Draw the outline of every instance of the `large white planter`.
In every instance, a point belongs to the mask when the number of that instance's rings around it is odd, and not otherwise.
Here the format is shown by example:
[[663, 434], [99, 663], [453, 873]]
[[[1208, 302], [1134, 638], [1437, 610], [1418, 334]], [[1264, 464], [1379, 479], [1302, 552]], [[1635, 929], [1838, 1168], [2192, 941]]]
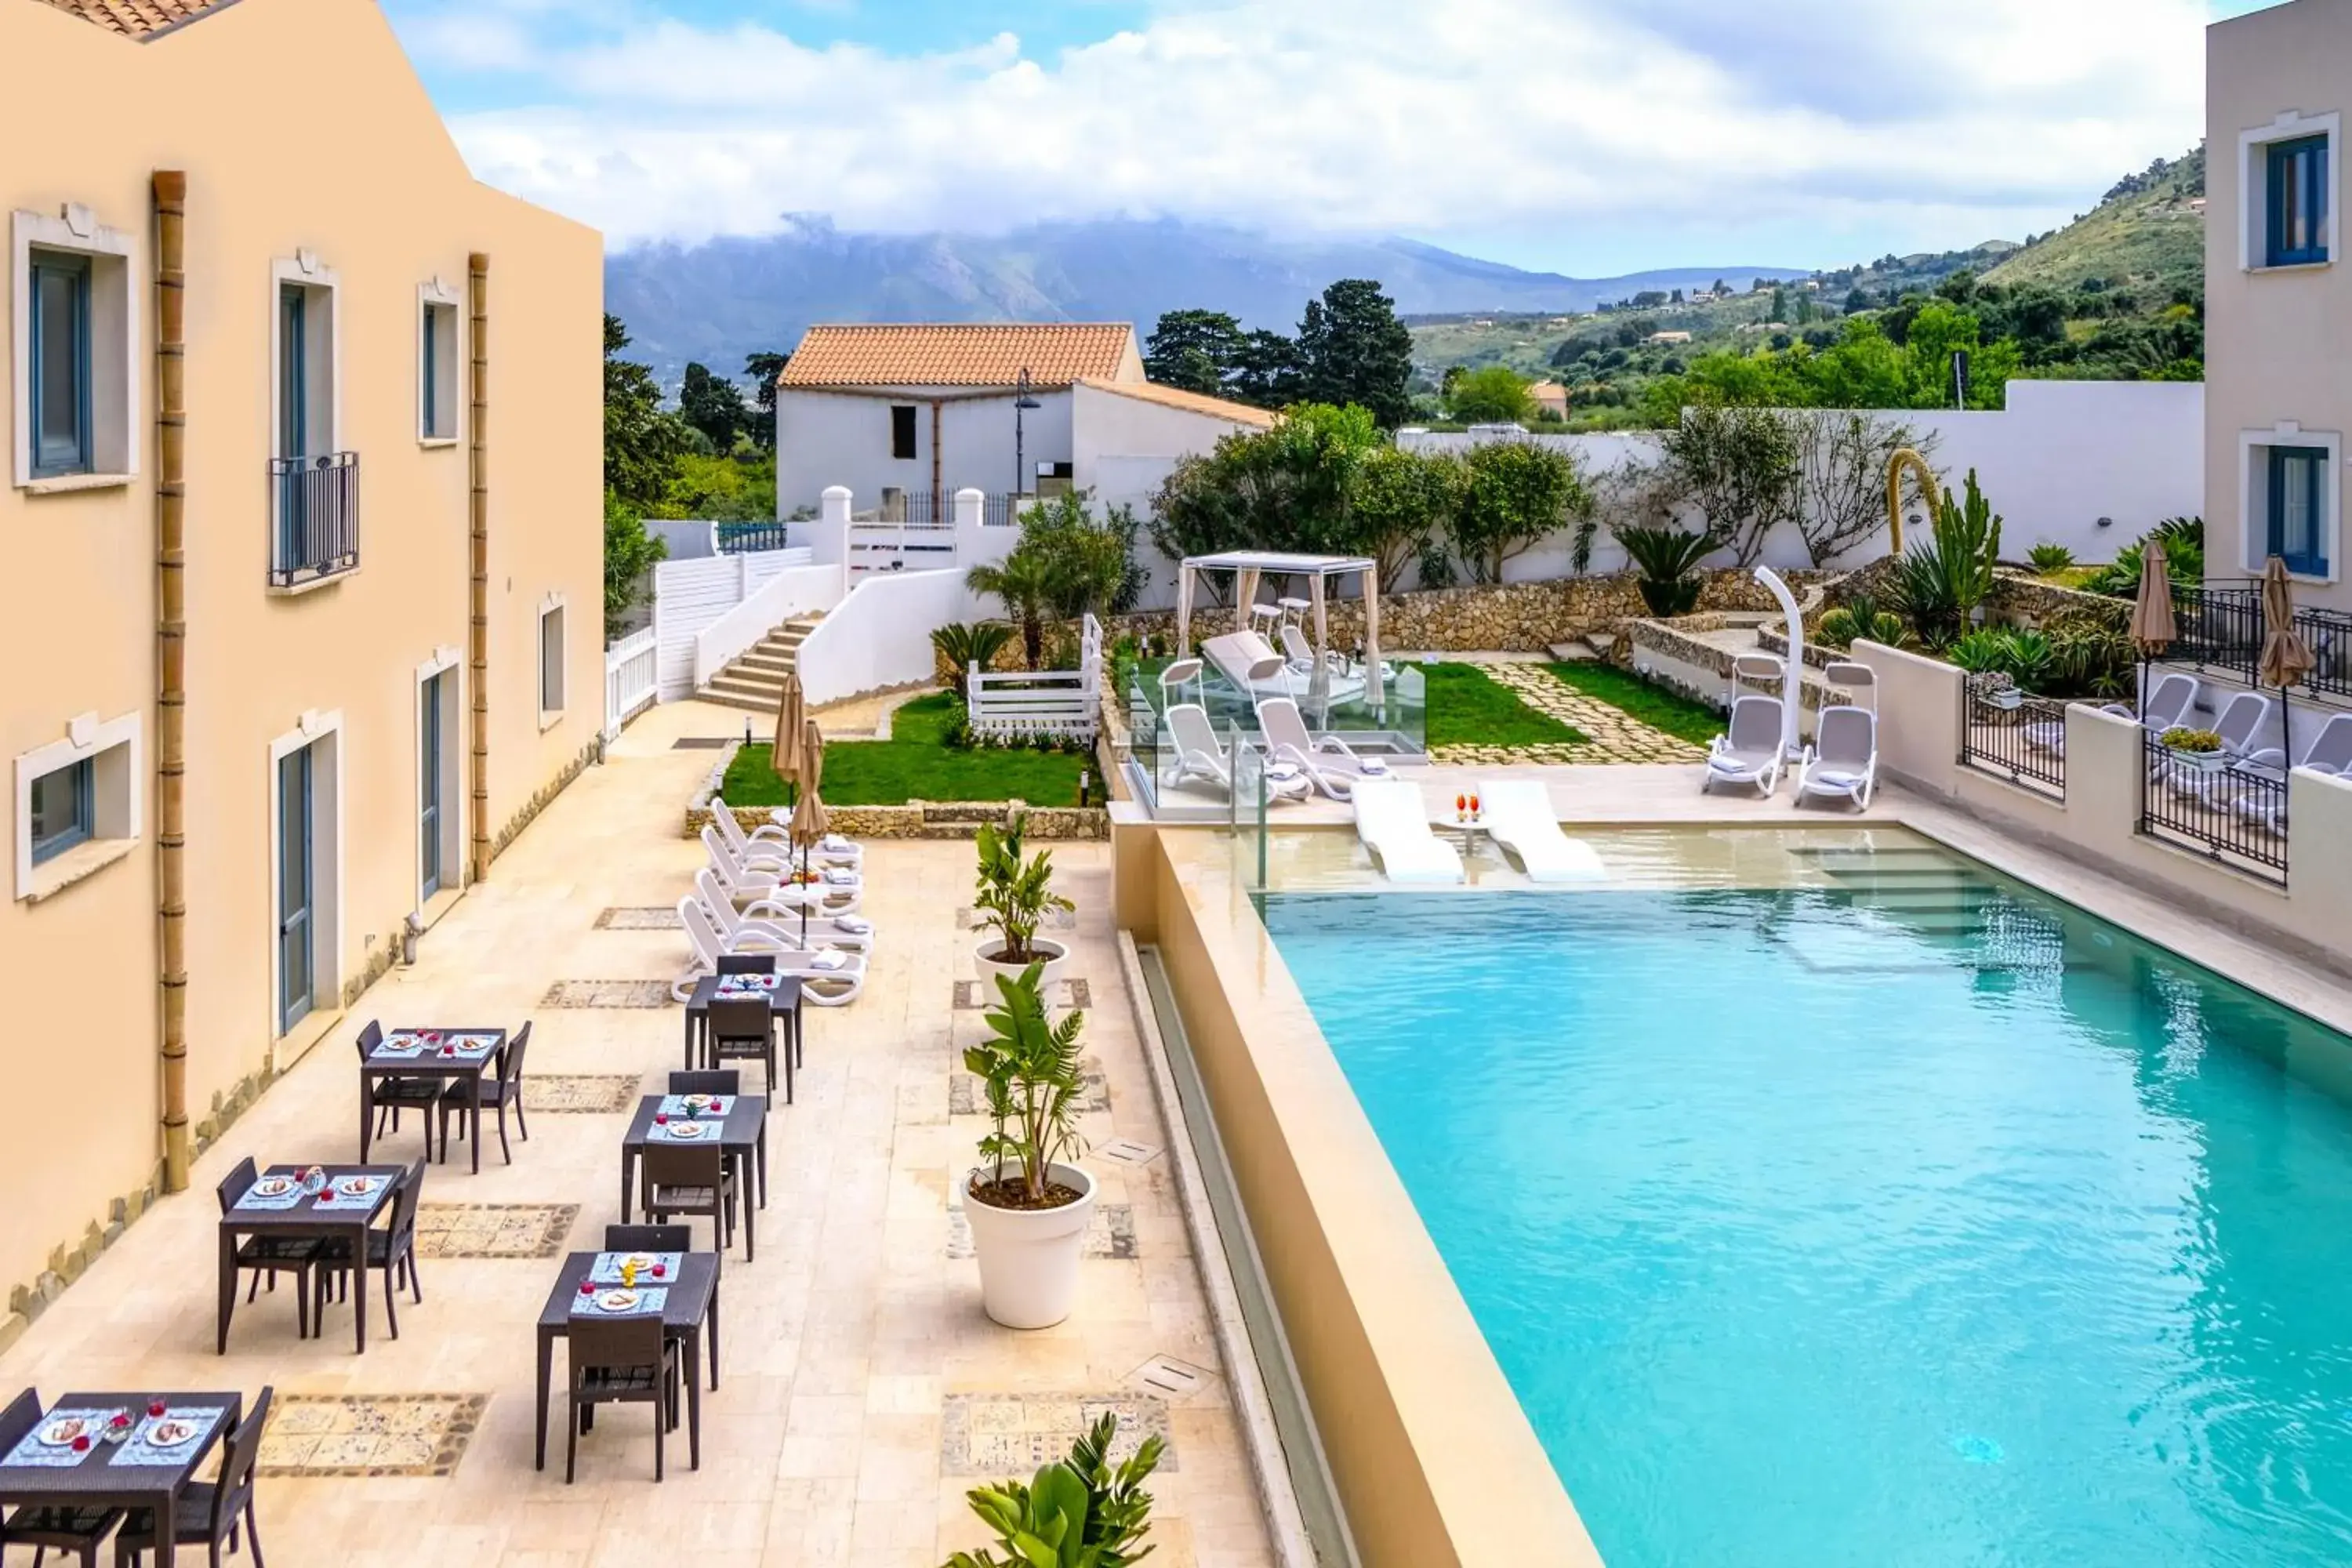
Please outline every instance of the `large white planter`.
[[[999, 997], [994, 980], [1001, 975], [1016, 983], [1027, 968], [998, 962], [989, 955], [1002, 945], [1000, 937], [992, 931], [974, 950], [975, 963], [982, 984], [982, 1005], [992, 1005]], [[1040, 980], [1041, 993], [1063, 977], [1068, 956], [1067, 945], [1039, 937], [1032, 938], [1030, 947], [1045, 963]]]
[[981, 1271], [983, 1307], [990, 1318], [1003, 1326], [1019, 1330], [1045, 1329], [1066, 1320], [1075, 1305], [1083, 1243], [1096, 1206], [1097, 1188], [1093, 1178], [1080, 1168], [1057, 1163], [1049, 1166], [1050, 1178], [1082, 1193], [1078, 1202], [1051, 1210], [1011, 1210], [991, 1206], [971, 1194], [968, 1175], [963, 1207]]

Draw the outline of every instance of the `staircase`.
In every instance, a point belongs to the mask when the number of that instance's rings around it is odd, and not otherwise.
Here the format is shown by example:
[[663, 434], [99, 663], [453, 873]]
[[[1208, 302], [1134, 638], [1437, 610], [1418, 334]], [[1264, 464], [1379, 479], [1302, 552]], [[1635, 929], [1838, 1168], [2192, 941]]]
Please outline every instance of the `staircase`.
[[787, 622], [772, 629], [755, 645], [723, 668], [698, 695], [706, 701], [772, 714], [778, 707], [783, 676], [796, 669], [799, 648], [824, 616], [813, 613]]

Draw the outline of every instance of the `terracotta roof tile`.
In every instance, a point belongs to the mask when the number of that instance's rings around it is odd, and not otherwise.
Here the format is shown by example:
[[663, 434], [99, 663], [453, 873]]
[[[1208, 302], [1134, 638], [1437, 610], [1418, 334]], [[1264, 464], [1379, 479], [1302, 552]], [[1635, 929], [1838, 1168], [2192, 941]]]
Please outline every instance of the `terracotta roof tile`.
[[1133, 350], [1133, 328], [1128, 324], [1005, 324], [822, 325], [809, 328], [779, 379], [782, 386], [1008, 386], [1025, 367], [1038, 387], [1062, 387], [1082, 379], [1119, 379]]
[[235, 0], [45, 0], [47, 4], [113, 32], [142, 39], [224, 8]]
[[1276, 413], [1258, 407], [1153, 383], [1113, 382], [1087, 377], [1081, 384], [1089, 388], [1260, 428], [1271, 428], [1280, 418]]

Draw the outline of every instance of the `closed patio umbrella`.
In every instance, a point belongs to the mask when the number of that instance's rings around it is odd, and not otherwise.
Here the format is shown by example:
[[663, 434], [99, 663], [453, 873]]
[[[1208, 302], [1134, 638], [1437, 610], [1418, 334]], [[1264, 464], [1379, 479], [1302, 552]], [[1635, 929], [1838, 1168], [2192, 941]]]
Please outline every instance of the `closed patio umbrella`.
[[795, 670], [786, 672], [782, 681], [772, 750], [772, 765], [778, 777], [789, 785], [798, 784], [803, 765], [803, 728], [806, 723], [804, 690]]
[[[804, 720], [799, 735], [798, 765], [799, 798], [789, 822], [790, 843], [803, 850], [803, 876], [807, 877], [811, 851], [825, 836], [830, 828], [829, 816], [819, 795], [824, 753], [821, 731], [814, 720]], [[818, 896], [814, 887], [805, 884], [802, 888], [802, 937], [805, 941], [809, 903]]]
[[2281, 695], [2282, 741], [2284, 755], [2292, 763], [2291, 710], [2287, 689], [2309, 673], [2316, 662], [2312, 651], [2295, 629], [2293, 596], [2287, 568], [2283, 559], [2274, 555], [2268, 559], [2263, 580], [2262, 599], [2265, 637], [2259, 668], [2261, 681], [2278, 688]]
[[2163, 655], [2178, 637], [2168, 566], [2161, 544], [2151, 538], [2145, 545], [2140, 589], [2131, 617], [2129, 633], [2144, 658]]

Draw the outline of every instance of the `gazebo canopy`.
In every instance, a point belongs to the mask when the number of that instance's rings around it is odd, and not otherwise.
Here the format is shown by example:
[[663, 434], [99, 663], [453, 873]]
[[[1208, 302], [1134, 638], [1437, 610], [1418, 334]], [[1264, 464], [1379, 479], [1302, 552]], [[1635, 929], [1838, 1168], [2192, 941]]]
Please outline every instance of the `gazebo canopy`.
[[1181, 563], [1177, 587], [1177, 658], [1186, 658], [1191, 648], [1191, 625], [1196, 580], [1203, 573], [1233, 573], [1236, 578], [1235, 631], [1245, 632], [1259, 584], [1265, 574], [1307, 576], [1310, 581], [1313, 634], [1312, 694], [1319, 699], [1328, 693], [1329, 681], [1326, 584], [1332, 578], [1357, 574], [1362, 576], [1365, 614], [1364, 658], [1371, 702], [1377, 710], [1381, 701], [1378, 564], [1372, 559], [1257, 551], [1243, 551], [1185, 558]]
[[1333, 576], [1376, 571], [1376, 563], [1370, 559], [1251, 551], [1241, 551], [1186, 558], [1181, 564], [1185, 572], [1255, 572], [1262, 574]]

